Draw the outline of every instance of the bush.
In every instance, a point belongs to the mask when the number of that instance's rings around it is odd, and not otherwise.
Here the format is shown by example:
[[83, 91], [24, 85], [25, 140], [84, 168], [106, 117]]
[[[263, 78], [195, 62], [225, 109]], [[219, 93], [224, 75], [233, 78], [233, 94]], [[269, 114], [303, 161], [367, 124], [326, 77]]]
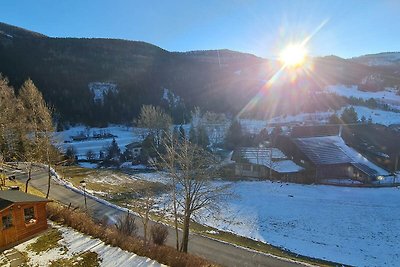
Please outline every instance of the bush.
[[135, 222], [135, 218], [130, 214], [129, 213], [125, 215], [124, 215], [117, 219], [117, 223], [115, 225], [119, 232], [120, 232], [124, 235], [129, 236], [135, 236], [137, 232], [138, 228]]
[[162, 224], [158, 223], [152, 225], [150, 231], [151, 236], [154, 244], [159, 245], [163, 245], [165, 242], [167, 238], [168, 234], [168, 227]]

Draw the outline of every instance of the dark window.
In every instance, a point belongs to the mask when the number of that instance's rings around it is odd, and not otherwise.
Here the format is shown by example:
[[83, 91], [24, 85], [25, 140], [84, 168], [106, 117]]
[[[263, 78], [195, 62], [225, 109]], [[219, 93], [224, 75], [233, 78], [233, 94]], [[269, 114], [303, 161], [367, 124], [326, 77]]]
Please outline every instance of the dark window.
[[26, 224], [33, 223], [37, 222], [36, 221], [34, 213], [34, 207], [28, 207], [30, 208], [25, 208], [24, 211], [24, 219]]
[[9, 228], [13, 226], [12, 221], [12, 216], [11, 214], [7, 214], [9, 215], [2, 216], [2, 221], [3, 229], [5, 229]]

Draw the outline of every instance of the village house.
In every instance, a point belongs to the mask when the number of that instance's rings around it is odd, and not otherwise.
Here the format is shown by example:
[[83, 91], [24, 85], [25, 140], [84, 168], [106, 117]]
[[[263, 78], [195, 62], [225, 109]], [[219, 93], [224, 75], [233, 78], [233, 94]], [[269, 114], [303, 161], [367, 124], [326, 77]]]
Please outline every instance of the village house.
[[390, 175], [387, 171], [373, 163], [366, 158], [361, 154], [352, 148], [346, 145], [345, 141], [338, 135], [333, 136], [325, 136], [311, 137], [291, 138], [298, 151], [294, 153], [296, 160], [304, 163], [312, 171], [315, 182], [333, 182], [336, 180], [345, 179], [349, 179], [365, 183], [369, 183], [373, 181], [381, 179], [386, 176]]
[[50, 200], [29, 194], [16, 190], [5, 190], [0, 192], [0, 209], [1, 223], [0, 227], [1, 231], [0, 240], [0, 249], [4, 249], [17, 242], [18, 241], [24, 240], [42, 231], [47, 229], [46, 205]]
[[251, 147], [244, 147], [237, 150], [233, 153], [232, 158], [235, 162], [235, 175], [239, 177], [251, 177], [267, 179], [277, 179], [294, 180], [298, 174], [304, 170], [302, 167], [296, 164], [285, 155], [282, 151], [277, 148]]
[[133, 142], [125, 146], [127, 150], [131, 152], [133, 159], [134, 159], [140, 156], [142, 148], [142, 143], [140, 142]]

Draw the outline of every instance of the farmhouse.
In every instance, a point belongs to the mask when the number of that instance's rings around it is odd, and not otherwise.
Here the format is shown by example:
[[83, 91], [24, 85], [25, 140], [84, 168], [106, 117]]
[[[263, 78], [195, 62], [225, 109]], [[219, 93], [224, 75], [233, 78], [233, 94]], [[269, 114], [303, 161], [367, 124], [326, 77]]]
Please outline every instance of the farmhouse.
[[129, 150], [131, 153], [133, 158], [135, 158], [139, 156], [140, 156], [142, 148], [142, 143], [140, 142], [133, 142], [125, 146], [127, 150]]
[[277, 178], [279, 179], [284, 178], [290, 179], [303, 170], [303, 168], [294, 163], [291, 159], [290, 161], [283, 152], [277, 148], [244, 147], [235, 151], [232, 157], [235, 162], [235, 176], [245, 177], [268, 178], [268, 179]]
[[385, 170], [376, 165], [367, 159], [361, 154], [352, 148], [346, 145], [345, 141], [339, 136], [322, 136], [318, 137], [312, 137], [292, 138], [293, 142], [299, 151], [298, 155], [300, 155], [297, 159], [309, 165], [314, 171], [315, 181], [334, 179], [350, 179], [366, 183], [379, 179], [390, 174]]
[[50, 200], [29, 194], [16, 190], [5, 190], [0, 192], [0, 209], [1, 223], [0, 227], [1, 231], [0, 240], [0, 249], [3, 249], [12, 244], [18, 241], [23, 240], [40, 232], [47, 229], [46, 204], [51, 201]]

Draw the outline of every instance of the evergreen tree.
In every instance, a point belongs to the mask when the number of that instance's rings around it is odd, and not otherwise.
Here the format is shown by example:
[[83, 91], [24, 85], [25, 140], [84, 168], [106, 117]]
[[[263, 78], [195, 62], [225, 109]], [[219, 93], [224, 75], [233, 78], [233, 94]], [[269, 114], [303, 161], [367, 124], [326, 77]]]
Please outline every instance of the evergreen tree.
[[140, 161], [143, 163], [147, 164], [149, 159], [150, 158], [154, 158], [158, 156], [157, 150], [156, 149], [156, 145], [155, 138], [153, 134], [149, 134], [144, 140], [142, 143], [142, 147], [140, 157]]
[[201, 125], [200, 125], [197, 130], [197, 145], [198, 145], [204, 149], [207, 148], [210, 142], [209, 143], [209, 138], [205, 127]]
[[366, 121], [366, 117], [363, 115], [361, 118], [361, 123], [363, 123], [363, 125]]
[[121, 152], [119, 147], [115, 139], [114, 137], [111, 143], [108, 147], [106, 153], [106, 159], [110, 161], [118, 162], [120, 158]]
[[354, 107], [350, 106], [352, 107], [346, 108], [345, 108], [341, 116], [341, 119], [344, 123], [349, 124], [357, 123], [358, 121], [358, 117], [357, 113], [354, 108]]
[[241, 146], [241, 145], [243, 141], [244, 133], [243, 135], [242, 127], [239, 121], [238, 120], [234, 120], [230, 126], [226, 135], [224, 143], [225, 143], [225, 147], [229, 149], [234, 149]]
[[332, 114], [329, 118], [329, 124], [341, 124], [342, 122], [336, 113], [334, 114]]

